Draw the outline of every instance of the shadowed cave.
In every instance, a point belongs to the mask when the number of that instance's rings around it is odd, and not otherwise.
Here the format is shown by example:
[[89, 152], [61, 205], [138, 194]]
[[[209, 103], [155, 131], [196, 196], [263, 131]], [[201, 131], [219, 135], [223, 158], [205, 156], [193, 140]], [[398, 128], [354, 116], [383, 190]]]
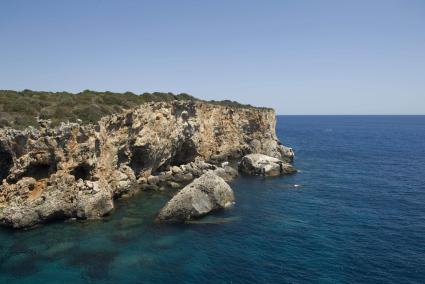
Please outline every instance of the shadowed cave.
[[144, 145], [146, 146], [132, 146], [131, 149], [131, 156], [129, 164], [130, 167], [134, 172], [137, 177], [140, 173], [140, 171], [149, 166], [147, 162], [151, 160], [149, 154], [149, 145]]
[[128, 164], [135, 174], [139, 175], [141, 171], [147, 168], [153, 168], [153, 173], [157, 173], [166, 170], [170, 166], [179, 166], [193, 161], [198, 154], [195, 143], [192, 140], [188, 139], [181, 144], [175, 151], [174, 155], [173, 155], [165, 162], [161, 164], [159, 162], [161, 158], [160, 156], [155, 157], [151, 157], [152, 153], [149, 145], [139, 146], [134, 146], [130, 148], [131, 156], [132, 157], [128, 157], [123, 151], [118, 151], [118, 164], [122, 163], [129, 159], [129, 163]]
[[166, 171], [168, 167], [173, 166], [179, 166], [194, 161], [196, 157], [198, 154], [195, 143], [191, 140], [185, 140], [180, 146], [172, 157], [161, 165], [156, 169], [155, 173], [160, 173], [158, 172]]
[[91, 174], [92, 168], [90, 165], [86, 164], [80, 164], [71, 171], [71, 174], [74, 175], [76, 181], [77, 180], [81, 179], [84, 180], [90, 180], [91, 178]]
[[196, 146], [192, 140], [187, 140], [183, 142], [170, 161], [170, 165], [173, 166], [179, 166], [183, 164], [185, 164], [194, 160], [198, 153], [197, 154]]
[[49, 164], [45, 163], [38, 163], [34, 164], [31, 164], [27, 167], [25, 171], [21, 176], [22, 177], [31, 177], [37, 180], [48, 178], [52, 173], [56, 172], [57, 168], [56, 167], [56, 163]]
[[13, 165], [13, 161], [12, 156], [10, 152], [5, 150], [4, 148], [0, 146], [0, 182], [5, 178], [7, 177]]

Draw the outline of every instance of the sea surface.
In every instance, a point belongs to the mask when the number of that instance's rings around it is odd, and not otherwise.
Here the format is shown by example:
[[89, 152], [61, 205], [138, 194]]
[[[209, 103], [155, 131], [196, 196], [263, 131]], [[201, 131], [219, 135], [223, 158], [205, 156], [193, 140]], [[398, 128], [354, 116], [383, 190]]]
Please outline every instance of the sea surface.
[[103, 220], [80, 222], [58, 222], [22, 232], [0, 228], [0, 283], [209, 283], [425, 283], [425, 116], [278, 116], [277, 133], [283, 144], [294, 147], [296, 154], [295, 166], [301, 171], [295, 175], [275, 178], [241, 177], [232, 184], [237, 201], [233, 208], [208, 216], [197, 223], [182, 225], [157, 225], [152, 222], [156, 213], [172, 195], [172, 192], [161, 193], [149, 192], [140, 194], [133, 198], [117, 201], [115, 213]]

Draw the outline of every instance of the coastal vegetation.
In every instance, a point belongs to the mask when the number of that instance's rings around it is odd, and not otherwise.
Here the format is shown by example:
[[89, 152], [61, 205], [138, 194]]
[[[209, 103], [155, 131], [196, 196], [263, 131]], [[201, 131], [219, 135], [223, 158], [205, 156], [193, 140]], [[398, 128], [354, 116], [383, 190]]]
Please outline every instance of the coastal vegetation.
[[[175, 100], [182, 101], [202, 101], [186, 93], [175, 94], [171, 93], [159, 92], [136, 94], [131, 92], [119, 93], [106, 91], [102, 92], [87, 90], [78, 93], [34, 91], [26, 89], [22, 91], [4, 90], [0, 90], [0, 128], [5, 127], [11, 127], [21, 129], [30, 126], [37, 126], [37, 118], [44, 119], [50, 119], [54, 126], [66, 121], [75, 122], [79, 119], [83, 124], [96, 123], [101, 117], [115, 113], [121, 112], [122, 110], [131, 108], [147, 102], [171, 101]], [[245, 105], [229, 100], [223, 101], [210, 101], [210, 103], [235, 107], [253, 107], [249, 105]]]

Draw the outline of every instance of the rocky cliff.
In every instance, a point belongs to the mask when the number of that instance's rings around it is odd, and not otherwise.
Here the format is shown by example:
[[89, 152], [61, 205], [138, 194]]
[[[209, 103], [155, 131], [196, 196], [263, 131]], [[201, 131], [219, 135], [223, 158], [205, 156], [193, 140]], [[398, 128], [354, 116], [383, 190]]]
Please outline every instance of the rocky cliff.
[[260, 153], [287, 161], [292, 159], [293, 153], [291, 149], [281, 145], [275, 134], [275, 113], [272, 109], [238, 108], [193, 101], [173, 101], [171, 102], [147, 103], [133, 109], [102, 118], [97, 125], [81, 125], [77, 123], [64, 123], [57, 127], [50, 127], [46, 122], [37, 129], [30, 127], [20, 131], [8, 128], [0, 130], [0, 223], [7, 226], [26, 227], [56, 219], [79, 218], [83, 219], [100, 217], [110, 212], [114, 206], [113, 200], [123, 195], [129, 195], [140, 189], [158, 189], [166, 186], [181, 187], [208, 170], [223, 170], [220, 166], [222, 162], [239, 159], [247, 153]]

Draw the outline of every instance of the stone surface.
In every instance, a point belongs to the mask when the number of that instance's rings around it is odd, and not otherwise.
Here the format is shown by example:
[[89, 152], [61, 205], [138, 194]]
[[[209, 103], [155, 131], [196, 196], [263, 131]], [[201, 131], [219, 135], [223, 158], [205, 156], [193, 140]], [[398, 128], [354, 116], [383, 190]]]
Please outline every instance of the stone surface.
[[279, 151], [281, 155], [281, 159], [287, 162], [292, 162], [295, 155], [293, 150], [292, 148], [281, 145], [278, 146], [278, 151]]
[[158, 222], [165, 222], [178, 223], [200, 217], [212, 211], [229, 207], [234, 201], [234, 195], [232, 190], [228, 184], [221, 178], [209, 171], [185, 187], [172, 198], [159, 213], [157, 219]]
[[276, 158], [261, 154], [251, 154], [244, 156], [241, 160], [239, 164], [239, 170], [246, 174], [253, 175], [272, 176], [276, 176], [278, 175], [295, 173], [296, 169], [290, 164], [280, 160]]
[[6, 128], [0, 130], [0, 224], [15, 227], [26, 227], [57, 219], [80, 218], [97, 218], [109, 213], [113, 208], [113, 200], [122, 196], [130, 196], [137, 190], [156, 190], [166, 187], [186, 186], [191, 180], [211, 171], [215, 171], [229, 182], [236, 174], [222, 162], [237, 160], [249, 153], [261, 153], [283, 160], [292, 161], [293, 154], [292, 150], [281, 145], [275, 134], [275, 113], [272, 109], [252, 108], [237, 108], [201, 102], [183, 101], [144, 103], [140, 107], [102, 118], [96, 125], [87, 125], [83, 126], [78, 123], [64, 123], [57, 127], [52, 127], [46, 122], [41, 122], [39, 130], [32, 127], [22, 130]]
[[221, 167], [214, 170], [213, 173], [222, 178], [227, 182], [231, 182], [239, 176], [239, 174], [237, 170], [230, 166], [226, 165], [223, 167]]

